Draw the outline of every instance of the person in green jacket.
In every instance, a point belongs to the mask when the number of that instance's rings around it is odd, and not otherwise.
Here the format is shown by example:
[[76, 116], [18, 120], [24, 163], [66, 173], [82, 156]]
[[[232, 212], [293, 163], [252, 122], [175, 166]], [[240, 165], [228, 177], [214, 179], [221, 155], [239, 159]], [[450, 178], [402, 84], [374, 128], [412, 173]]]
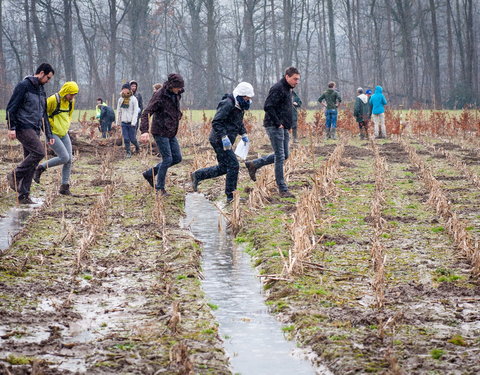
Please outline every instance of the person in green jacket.
[[340, 93], [336, 89], [336, 83], [332, 81], [328, 83], [328, 89], [322, 94], [318, 100], [326, 109], [325, 113], [326, 121], [326, 139], [336, 139], [337, 118], [338, 114], [338, 107], [342, 101]]
[[360, 134], [360, 139], [368, 139], [368, 125], [371, 114], [371, 106], [369, 103], [369, 98], [364, 92], [362, 87], [357, 89], [358, 96], [356, 97], [353, 114], [359, 126]]
[[292, 90], [293, 111], [292, 133], [293, 135], [294, 143], [298, 143], [297, 127], [298, 119], [298, 111], [301, 107], [302, 106], [302, 102], [300, 98], [296, 92]]

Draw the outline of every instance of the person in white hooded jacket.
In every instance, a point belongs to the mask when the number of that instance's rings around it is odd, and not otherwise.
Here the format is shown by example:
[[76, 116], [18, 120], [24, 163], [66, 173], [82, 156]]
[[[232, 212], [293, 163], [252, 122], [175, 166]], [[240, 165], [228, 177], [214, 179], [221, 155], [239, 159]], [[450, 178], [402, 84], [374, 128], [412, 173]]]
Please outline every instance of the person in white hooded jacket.
[[209, 140], [217, 156], [218, 165], [197, 170], [191, 174], [192, 186], [194, 191], [198, 191], [198, 184], [203, 180], [217, 177], [226, 174], [226, 181], [225, 192], [228, 204], [233, 200], [233, 193], [236, 189], [237, 185], [239, 169], [239, 164], [236, 156], [232, 148], [237, 136], [241, 135], [242, 141], [246, 143], [249, 141], [243, 121], [245, 110], [248, 110], [251, 104], [251, 99], [254, 95], [254, 90], [251, 84], [246, 82], [242, 82], [237, 85], [232, 94], [225, 94], [217, 107], [216, 113], [212, 122], [212, 129], [210, 135]]
[[136, 129], [139, 112], [138, 102], [136, 97], [133, 94], [128, 83], [122, 85], [121, 96], [118, 101], [117, 108], [117, 120], [116, 122], [117, 126], [121, 124], [123, 137], [127, 158], [131, 157], [130, 142], [135, 146], [135, 152], [138, 153], [140, 149], [136, 136], [137, 127]]
[[368, 139], [368, 125], [371, 115], [371, 106], [369, 102], [369, 98], [364, 92], [362, 88], [358, 88], [356, 93], [360, 94], [356, 97], [353, 115], [358, 123], [360, 132], [360, 139]]

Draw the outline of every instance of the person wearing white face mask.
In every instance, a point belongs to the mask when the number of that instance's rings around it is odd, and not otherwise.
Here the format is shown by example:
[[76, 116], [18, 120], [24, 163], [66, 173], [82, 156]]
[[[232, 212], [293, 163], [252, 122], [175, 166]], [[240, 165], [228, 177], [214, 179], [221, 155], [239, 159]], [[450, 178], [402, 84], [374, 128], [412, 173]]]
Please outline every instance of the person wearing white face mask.
[[212, 122], [212, 129], [210, 135], [209, 140], [217, 156], [218, 165], [197, 170], [191, 174], [192, 186], [194, 191], [197, 191], [199, 183], [203, 180], [217, 177], [226, 174], [226, 181], [225, 192], [228, 204], [233, 200], [233, 193], [236, 189], [237, 185], [239, 169], [239, 164], [236, 156], [232, 148], [237, 136], [241, 135], [242, 141], [248, 143], [249, 141], [243, 121], [245, 110], [249, 110], [251, 103], [251, 99], [254, 95], [254, 90], [251, 84], [246, 82], [242, 82], [237, 85], [232, 94], [225, 94], [217, 107], [216, 113]]

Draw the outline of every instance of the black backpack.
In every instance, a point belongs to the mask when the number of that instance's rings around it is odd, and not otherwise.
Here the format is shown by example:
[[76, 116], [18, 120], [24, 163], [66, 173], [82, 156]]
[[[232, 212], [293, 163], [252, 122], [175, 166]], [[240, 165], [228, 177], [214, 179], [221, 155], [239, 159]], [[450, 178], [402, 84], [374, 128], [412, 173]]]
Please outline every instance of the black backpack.
[[60, 109], [60, 97], [58, 93], [55, 93], [55, 96], [57, 103], [56, 109], [49, 115], [49, 118], [52, 118], [57, 115], [63, 112], [69, 112], [72, 110], [73, 104], [72, 102], [69, 102], [69, 108], [68, 110], [64, 110]]
[[113, 108], [109, 106], [104, 106], [105, 115], [105, 119], [108, 120], [112, 121], [111, 122], [115, 121], [115, 114]]

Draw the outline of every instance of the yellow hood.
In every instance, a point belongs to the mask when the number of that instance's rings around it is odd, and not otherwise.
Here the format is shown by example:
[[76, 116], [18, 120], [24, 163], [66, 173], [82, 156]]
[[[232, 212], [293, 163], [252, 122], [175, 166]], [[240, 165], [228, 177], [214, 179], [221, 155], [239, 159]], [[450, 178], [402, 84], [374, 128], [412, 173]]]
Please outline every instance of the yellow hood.
[[63, 97], [68, 94], [76, 94], [79, 92], [79, 88], [76, 82], [74, 81], [68, 81], [63, 85], [59, 92], [60, 97]]

